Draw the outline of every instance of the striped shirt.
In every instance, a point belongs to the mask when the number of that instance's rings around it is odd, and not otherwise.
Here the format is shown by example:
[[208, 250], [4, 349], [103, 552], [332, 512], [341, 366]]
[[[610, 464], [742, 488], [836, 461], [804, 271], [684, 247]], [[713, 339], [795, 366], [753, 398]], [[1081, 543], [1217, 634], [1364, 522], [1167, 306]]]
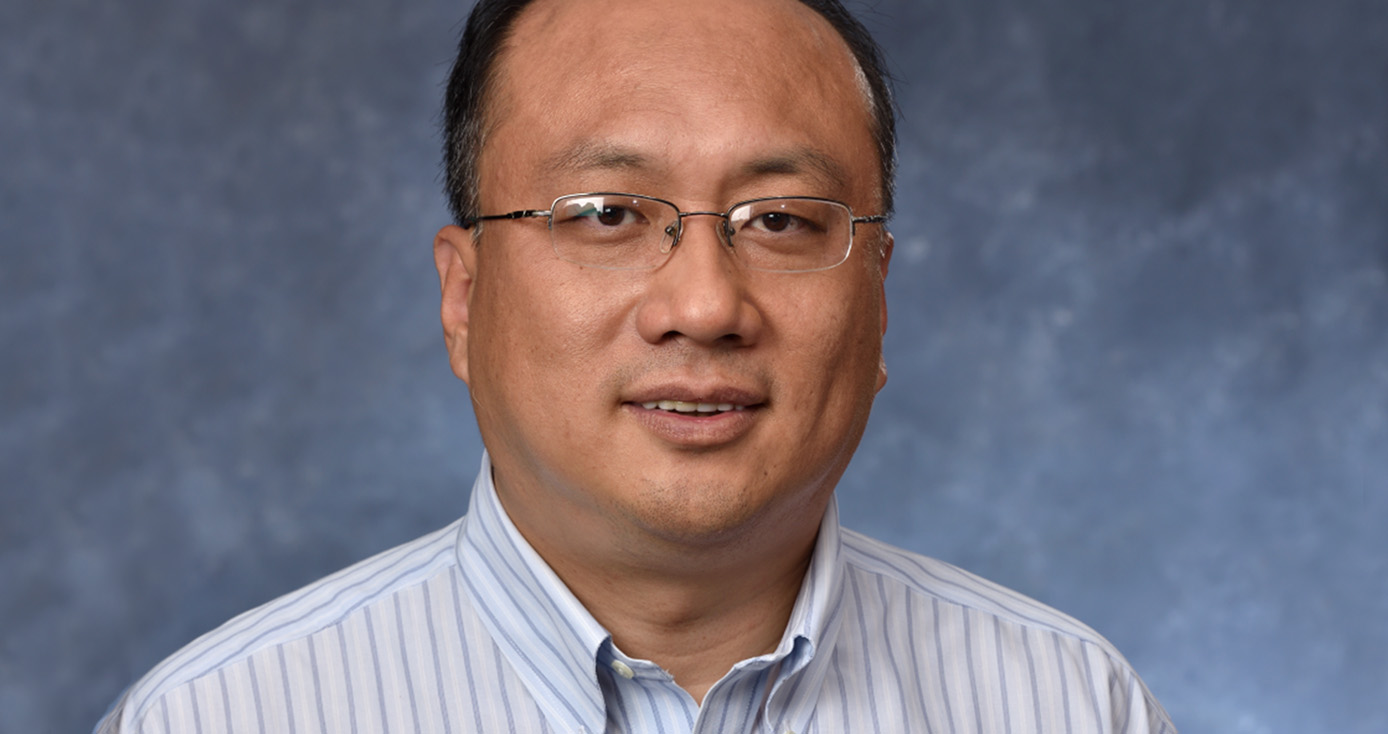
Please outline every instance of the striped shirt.
[[773, 653], [739, 662], [708, 691], [701, 707], [658, 665], [626, 656], [514, 527], [497, 500], [485, 454], [466, 517], [441, 530], [399, 546], [233, 619], [165, 660], [124, 693], [96, 729], [97, 733], [210, 734], [260, 732], [296, 734], [502, 732], [674, 734], [681, 733], [836, 734], [926, 732], [1175, 734], [1169, 718], [1117, 651], [1091, 629], [1039, 603], [950, 566], [841, 529], [833, 503], [824, 518], [812, 560], [782, 639]]

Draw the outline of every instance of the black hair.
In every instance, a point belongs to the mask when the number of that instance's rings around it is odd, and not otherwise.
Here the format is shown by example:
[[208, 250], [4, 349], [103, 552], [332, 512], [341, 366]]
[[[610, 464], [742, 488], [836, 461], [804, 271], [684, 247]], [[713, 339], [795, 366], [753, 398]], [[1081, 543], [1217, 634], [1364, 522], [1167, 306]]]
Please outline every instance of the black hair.
[[[487, 97], [494, 85], [497, 59], [513, 28], [515, 19], [533, 0], [479, 0], [469, 15], [446, 88], [443, 115], [443, 159], [445, 192], [455, 223], [461, 224], [468, 219], [479, 215], [478, 162], [483, 142]], [[837, 0], [799, 0], [827, 20], [847, 44], [865, 78], [871, 98], [873, 129], [881, 170], [883, 213], [890, 213], [893, 205], [895, 166], [895, 109], [890, 82], [881, 50], [867, 29]]]

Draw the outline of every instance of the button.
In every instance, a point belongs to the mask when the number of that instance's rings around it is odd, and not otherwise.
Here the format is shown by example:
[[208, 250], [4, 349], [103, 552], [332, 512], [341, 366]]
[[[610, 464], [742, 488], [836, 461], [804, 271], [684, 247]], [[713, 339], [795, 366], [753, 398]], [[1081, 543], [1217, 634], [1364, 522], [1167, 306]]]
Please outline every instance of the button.
[[617, 674], [626, 679], [632, 679], [636, 673], [626, 664], [619, 660], [614, 660], [610, 666]]

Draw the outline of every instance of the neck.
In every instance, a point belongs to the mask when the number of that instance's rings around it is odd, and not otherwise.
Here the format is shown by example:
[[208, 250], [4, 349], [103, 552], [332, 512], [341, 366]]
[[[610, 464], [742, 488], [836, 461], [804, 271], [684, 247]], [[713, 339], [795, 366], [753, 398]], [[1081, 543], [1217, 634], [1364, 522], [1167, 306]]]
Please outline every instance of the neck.
[[792, 523], [785, 517], [767, 518], [716, 542], [696, 543], [645, 536], [614, 541], [612, 533], [576, 531], [577, 522], [563, 528], [528, 525], [524, 512], [514, 513], [502, 493], [503, 505], [524, 537], [612, 637], [615, 645], [626, 655], [660, 664], [700, 705], [708, 689], [740, 661], [774, 651], [783, 635], [809, 565], [828, 494], [810, 507], [800, 506]]
[[772, 652], [781, 640], [810, 561], [809, 546], [793, 562], [751, 572], [726, 569], [719, 573], [679, 578], [627, 576], [616, 582], [609, 574], [597, 579], [583, 572], [560, 574], [598, 621], [613, 634], [614, 644], [629, 656], [653, 661], [672, 674], [677, 682], [700, 704], [708, 689], [741, 660]]

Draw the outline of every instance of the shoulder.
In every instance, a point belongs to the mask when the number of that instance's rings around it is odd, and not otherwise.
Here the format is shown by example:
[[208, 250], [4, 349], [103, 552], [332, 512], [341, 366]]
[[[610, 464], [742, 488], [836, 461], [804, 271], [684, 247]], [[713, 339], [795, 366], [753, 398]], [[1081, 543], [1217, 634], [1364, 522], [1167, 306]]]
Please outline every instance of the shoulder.
[[357, 612], [393, 598], [457, 567], [455, 548], [463, 518], [439, 530], [376, 555], [244, 613], [201, 636], [158, 664], [124, 693], [96, 729], [97, 733], [136, 731], [150, 708], [169, 692], [221, 671], [265, 650], [301, 640], [343, 623]]
[[879, 586], [882, 592], [893, 590], [900, 594], [910, 594], [934, 603], [964, 609], [1041, 631], [1054, 632], [1080, 640], [1109, 645], [1099, 634], [1075, 619], [1027, 596], [948, 563], [899, 548], [850, 530], [843, 530], [844, 557], [850, 578], [861, 582], [869, 580]]
[[845, 530], [843, 538], [845, 624], [853, 633], [839, 635], [839, 652], [864, 671], [872, 671], [874, 659], [885, 660], [893, 672], [893, 684], [918, 689], [922, 698], [938, 697], [944, 709], [962, 691], [974, 691], [974, 702], [993, 695], [1000, 701], [997, 710], [1007, 710], [1044, 730], [1144, 732], [1175, 732], [1166, 713], [1118, 650], [1091, 627], [1036, 600], [937, 559], [930, 558]]

